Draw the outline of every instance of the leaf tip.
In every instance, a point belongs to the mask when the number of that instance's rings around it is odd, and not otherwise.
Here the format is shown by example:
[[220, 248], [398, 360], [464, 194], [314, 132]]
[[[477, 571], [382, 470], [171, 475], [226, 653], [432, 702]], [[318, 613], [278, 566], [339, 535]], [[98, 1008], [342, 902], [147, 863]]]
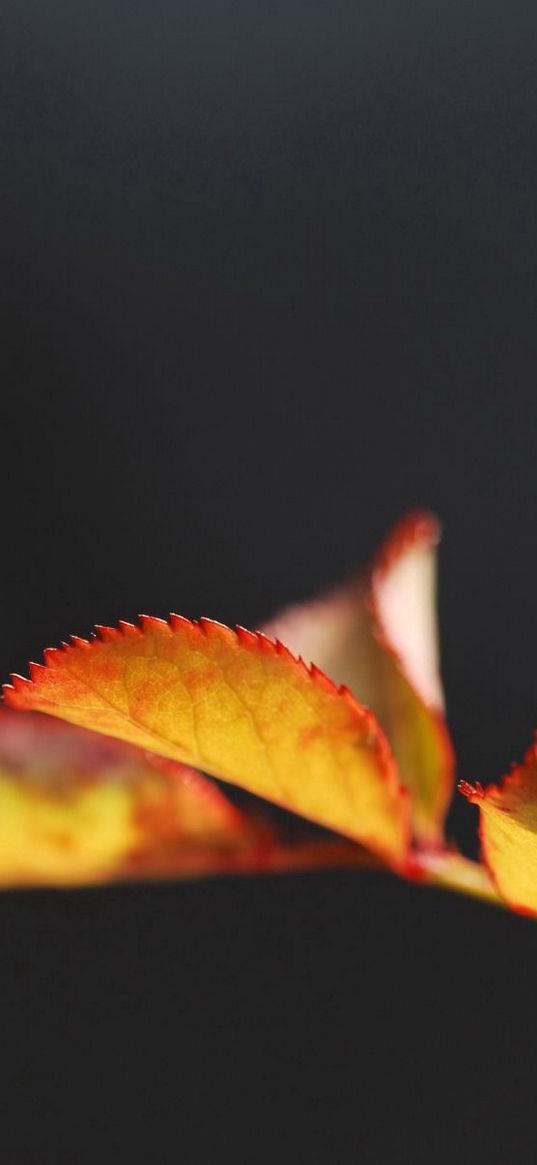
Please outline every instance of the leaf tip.
[[431, 511], [416, 509], [406, 514], [388, 536], [375, 557], [373, 564], [373, 576], [381, 577], [385, 576], [392, 566], [407, 552], [415, 548], [421, 547], [434, 550], [440, 541], [442, 533], [442, 528], [439, 518]]
[[478, 782], [474, 785], [464, 780], [460, 780], [458, 783], [458, 790], [471, 804], [477, 804], [484, 799], [485, 793], [482, 785]]

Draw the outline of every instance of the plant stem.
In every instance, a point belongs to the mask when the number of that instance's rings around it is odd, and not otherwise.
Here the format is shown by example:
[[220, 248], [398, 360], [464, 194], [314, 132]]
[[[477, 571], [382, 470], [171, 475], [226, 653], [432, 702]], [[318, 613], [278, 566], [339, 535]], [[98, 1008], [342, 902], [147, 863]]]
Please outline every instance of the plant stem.
[[[358, 845], [346, 840], [330, 838], [296, 843], [269, 851], [260, 864], [260, 872], [287, 873], [319, 869], [367, 869], [389, 872], [388, 867], [378, 858]], [[409, 879], [414, 881], [464, 894], [498, 906], [506, 907], [496, 890], [485, 866], [451, 850], [437, 851], [419, 850], [413, 856]]]
[[437, 852], [419, 851], [415, 856], [417, 878], [428, 884], [468, 895], [489, 903], [506, 908], [505, 904], [499, 895], [485, 866], [478, 862], [473, 861], [454, 851], [445, 850]]

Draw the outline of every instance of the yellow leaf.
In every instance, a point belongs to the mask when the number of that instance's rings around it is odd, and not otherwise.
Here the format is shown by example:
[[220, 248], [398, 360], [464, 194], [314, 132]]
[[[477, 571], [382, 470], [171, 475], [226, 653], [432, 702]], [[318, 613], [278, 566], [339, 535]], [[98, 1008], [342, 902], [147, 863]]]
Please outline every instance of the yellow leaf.
[[491, 785], [484, 790], [480, 784], [473, 786], [461, 781], [459, 788], [470, 802], [478, 806], [480, 811], [480, 834], [484, 858], [501, 896], [516, 911], [537, 917], [537, 744], [533, 744], [521, 765], [515, 767], [510, 775], [505, 778], [500, 786]]
[[123, 622], [118, 629], [103, 628], [92, 642], [74, 639], [71, 645], [45, 652], [45, 665], [31, 666], [31, 681], [13, 677], [13, 688], [5, 688], [6, 700], [13, 708], [46, 712], [204, 770], [361, 842], [397, 869], [405, 867], [409, 838], [406, 795], [399, 785], [396, 767], [385, 739], [372, 716], [345, 690], [339, 690], [315, 668], [310, 671], [285, 648], [258, 633], [236, 632], [208, 620], [193, 623], [173, 615], [169, 622], [142, 616], [140, 628]]
[[188, 877], [261, 868], [274, 859], [275, 838], [267, 825], [251, 821], [231, 806], [216, 785], [186, 766], [152, 757], [136, 748], [35, 713], [21, 714], [3, 709], [0, 713], [0, 886], [49, 885], [73, 886], [129, 878], [166, 877]]
[[452, 794], [454, 759], [444, 715], [444, 704], [438, 664], [438, 638], [435, 613], [437, 521], [430, 515], [417, 513], [404, 518], [387, 539], [367, 575], [317, 599], [291, 608], [270, 621], [264, 631], [282, 640], [308, 663], [314, 663], [339, 684], [345, 684], [362, 704], [370, 706], [389, 740], [403, 781], [410, 793], [412, 825], [416, 837], [421, 844], [434, 847], [441, 843], [444, 817]]

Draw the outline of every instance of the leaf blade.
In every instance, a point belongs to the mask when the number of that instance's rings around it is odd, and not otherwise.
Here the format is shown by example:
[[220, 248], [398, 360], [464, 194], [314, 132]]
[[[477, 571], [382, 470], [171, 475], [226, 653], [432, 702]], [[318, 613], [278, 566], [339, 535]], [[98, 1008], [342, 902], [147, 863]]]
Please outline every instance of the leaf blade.
[[5, 699], [12, 708], [43, 711], [198, 767], [363, 843], [397, 869], [405, 865], [409, 841], [407, 804], [387, 742], [372, 716], [346, 690], [340, 690], [315, 668], [310, 671], [285, 648], [261, 634], [227, 628], [205, 619], [196, 624], [174, 615], [169, 622], [141, 616], [140, 627], [122, 623], [117, 629], [102, 629], [92, 642], [80, 640], [45, 653], [45, 665], [31, 665], [31, 680], [13, 677], [13, 687], [5, 689]]
[[422, 845], [437, 847], [442, 843], [444, 817], [453, 792], [454, 755], [444, 716], [444, 701], [439, 673], [438, 644], [434, 599], [436, 586], [436, 548], [439, 538], [439, 524], [433, 515], [416, 511], [403, 519], [386, 539], [368, 573], [318, 598], [288, 608], [265, 626], [267, 634], [283, 639], [294, 653], [317, 665], [337, 682], [346, 684], [360, 702], [370, 707], [388, 737], [404, 784], [410, 793], [413, 831]]
[[504, 778], [500, 785], [490, 785], [485, 789], [479, 784], [473, 785], [464, 781], [459, 783], [459, 789], [471, 804], [476, 805], [481, 813], [479, 831], [484, 861], [502, 898], [516, 912], [537, 917], [537, 742], [529, 750], [521, 764], [514, 767], [511, 773]]

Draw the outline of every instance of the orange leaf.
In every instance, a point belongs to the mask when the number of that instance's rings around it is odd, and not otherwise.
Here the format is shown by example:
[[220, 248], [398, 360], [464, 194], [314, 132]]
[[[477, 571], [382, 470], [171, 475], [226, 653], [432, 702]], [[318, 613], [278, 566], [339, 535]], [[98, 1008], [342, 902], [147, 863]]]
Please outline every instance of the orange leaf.
[[436, 846], [441, 842], [443, 821], [452, 792], [454, 762], [452, 749], [444, 717], [443, 695], [439, 674], [435, 598], [435, 550], [439, 535], [438, 522], [430, 514], [411, 514], [398, 525], [386, 541], [365, 579], [359, 579], [318, 599], [288, 609], [268, 624], [265, 632], [282, 640], [308, 663], [313, 662], [337, 682], [347, 685], [359, 701], [371, 708], [388, 737], [403, 781], [410, 793], [412, 821], [415, 835], [422, 844]]
[[185, 765], [154, 758], [131, 746], [36, 714], [17, 714], [4, 709], [0, 713], [0, 886], [29, 885], [76, 885], [129, 878], [194, 876], [263, 867], [274, 842], [270, 829], [243, 817], [211, 782]]
[[484, 858], [501, 896], [514, 910], [537, 916], [537, 743], [528, 752], [522, 764], [515, 767], [499, 786], [491, 785], [485, 791], [480, 784], [473, 786], [463, 781], [458, 787], [469, 801], [480, 808], [480, 834]]
[[388, 745], [370, 712], [359, 706], [347, 690], [339, 690], [317, 669], [309, 670], [282, 646], [257, 633], [229, 629], [208, 620], [193, 623], [173, 615], [169, 622], [142, 616], [140, 628], [123, 622], [118, 629], [103, 628], [92, 642], [74, 638], [72, 645], [45, 652], [45, 665], [31, 665], [31, 681], [13, 677], [13, 688], [5, 688], [6, 701], [15, 709], [43, 711], [198, 767], [365, 844], [397, 869], [405, 865], [408, 843], [407, 804]]

